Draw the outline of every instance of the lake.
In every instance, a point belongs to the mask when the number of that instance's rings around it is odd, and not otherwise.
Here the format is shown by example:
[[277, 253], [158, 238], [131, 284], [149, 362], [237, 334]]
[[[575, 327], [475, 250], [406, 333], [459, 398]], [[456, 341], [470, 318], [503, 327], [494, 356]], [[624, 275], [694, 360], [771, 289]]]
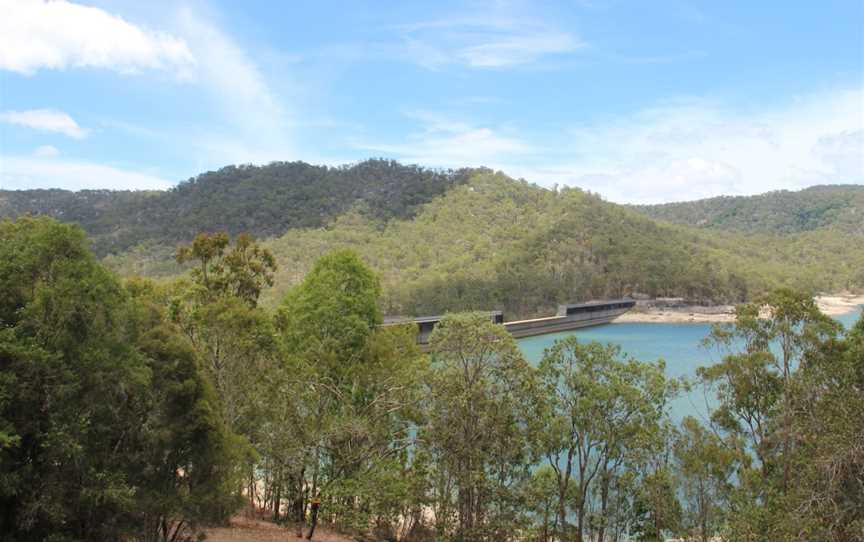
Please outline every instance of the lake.
[[[667, 373], [671, 377], [695, 377], [696, 368], [716, 363], [721, 357], [718, 352], [701, 347], [701, 342], [710, 332], [711, 325], [702, 323], [685, 324], [659, 323], [614, 323], [583, 329], [521, 339], [517, 341], [527, 359], [536, 364], [542, 356], [544, 349], [550, 347], [555, 340], [575, 334], [583, 342], [597, 341], [617, 344], [626, 353], [642, 361], [654, 361], [661, 359], [665, 360]], [[711, 403], [711, 399], [705, 397], [702, 388], [697, 386], [693, 391], [674, 400], [670, 409], [671, 416], [676, 423], [687, 414], [705, 420], [709, 409], [705, 405]], [[861, 311], [855, 311], [836, 317], [848, 328], [856, 322]]]

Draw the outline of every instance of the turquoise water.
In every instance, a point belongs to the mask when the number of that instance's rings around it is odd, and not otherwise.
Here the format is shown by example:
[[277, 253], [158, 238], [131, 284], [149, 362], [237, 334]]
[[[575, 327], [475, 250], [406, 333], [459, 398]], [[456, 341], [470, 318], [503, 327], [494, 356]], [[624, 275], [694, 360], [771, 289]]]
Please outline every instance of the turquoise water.
[[848, 328], [855, 324], [861, 315], [862, 309], [864, 309], [864, 305], [861, 305], [856, 311], [845, 314], [836, 318], [840, 321]]
[[[710, 331], [711, 324], [617, 323], [583, 329], [522, 339], [518, 342], [527, 359], [536, 364], [542, 356], [544, 349], [550, 347], [555, 340], [575, 334], [583, 342], [597, 341], [618, 344], [624, 352], [642, 361], [654, 361], [661, 359], [665, 360], [667, 373], [671, 377], [695, 377], [697, 367], [712, 365], [722, 357], [717, 351], [703, 348], [700, 344]], [[676, 422], [688, 414], [705, 420], [712, 400], [700, 387], [696, 386], [692, 391], [675, 399], [670, 406], [670, 415]], [[837, 317], [847, 328], [856, 322], [860, 314], [860, 310]]]

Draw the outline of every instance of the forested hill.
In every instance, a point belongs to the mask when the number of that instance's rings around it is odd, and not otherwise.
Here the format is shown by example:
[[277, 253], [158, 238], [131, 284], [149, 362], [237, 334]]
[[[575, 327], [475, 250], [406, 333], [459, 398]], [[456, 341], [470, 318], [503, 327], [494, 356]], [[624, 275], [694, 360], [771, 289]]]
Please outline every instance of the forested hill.
[[[332, 249], [354, 249], [382, 277], [384, 311], [389, 314], [429, 314], [468, 309], [504, 309], [510, 318], [550, 314], [558, 303], [635, 294], [682, 297], [701, 303], [735, 303], [782, 285], [806, 291], [864, 290], [864, 243], [849, 243], [850, 231], [860, 231], [861, 187], [822, 187], [798, 193], [767, 194], [758, 198], [729, 198], [717, 200], [739, 202], [737, 221], [754, 225], [746, 233], [673, 224], [646, 215], [657, 208], [636, 209], [611, 203], [575, 188], [549, 190], [487, 170], [435, 171], [379, 159], [337, 168], [296, 163], [230, 167], [196, 177], [167, 192], [33, 191], [0, 193], [0, 218], [30, 213], [45, 214], [82, 225], [105, 262], [122, 275], [169, 276], [184, 272], [174, 261], [175, 249], [202, 231], [247, 232], [264, 241], [279, 263], [274, 287], [262, 293], [262, 303], [272, 305], [301, 280], [316, 259]], [[763, 227], [768, 219], [779, 224], [789, 211], [775, 198], [816, 199], [842, 202], [812, 219], [819, 226]]]
[[95, 251], [101, 255], [123, 251], [144, 242], [170, 244], [189, 241], [198, 231], [227, 231], [232, 234], [247, 232], [259, 238], [280, 235], [293, 228], [321, 227], [355, 206], [374, 219], [410, 218], [421, 205], [456, 185], [466, 183], [472, 170], [442, 171], [403, 165], [389, 160], [369, 160], [354, 165], [337, 167], [316, 166], [301, 162], [280, 162], [262, 166], [231, 166], [197, 176], [168, 191], [132, 192], [128, 191], [90, 190], [75, 192], [63, 190], [0, 191], [0, 218], [12, 218], [26, 214], [46, 215], [81, 225], [92, 239]]
[[424, 206], [414, 218], [382, 224], [358, 213], [347, 213], [326, 228], [296, 230], [267, 243], [279, 261], [275, 287], [265, 293], [265, 302], [274, 303], [305, 274], [317, 257], [333, 249], [351, 248], [383, 276], [385, 311], [390, 314], [429, 314], [468, 309], [503, 309], [510, 317], [549, 314], [557, 303], [643, 293], [654, 296], [679, 296], [701, 303], [738, 302], [779, 286], [792, 286], [804, 291], [864, 289], [864, 243], [850, 244], [846, 233], [826, 230], [788, 234], [743, 235], [739, 233], [703, 230], [659, 222], [626, 207], [604, 201], [600, 197], [572, 188], [554, 191], [486, 171]]
[[724, 196], [687, 202], [640, 206], [635, 207], [640, 211], [654, 218], [691, 226], [754, 233], [791, 233], [817, 230], [821, 228], [832, 228], [851, 233], [864, 234], [864, 185], [825, 185], [816, 186], [799, 191], [776, 191], [754, 196]]

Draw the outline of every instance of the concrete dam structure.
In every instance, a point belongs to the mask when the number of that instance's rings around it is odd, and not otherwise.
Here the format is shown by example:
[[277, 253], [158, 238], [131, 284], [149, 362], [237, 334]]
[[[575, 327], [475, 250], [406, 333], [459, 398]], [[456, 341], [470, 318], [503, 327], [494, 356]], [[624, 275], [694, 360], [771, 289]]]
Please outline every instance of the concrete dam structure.
[[[555, 316], [532, 319], [505, 322], [502, 311], [493, 311], [488, 313], [492, 322], [503, 325], [515, 338], [520, 338], [572, 330], [580, 328], [609, 323], [635, 306], [635, 301], [627, 299], [620, 300], [596, 301], [576, 304], [560, 305]], [[405, 318], [398, 317], [386, 318], [383, 325], [399, 325], [413, 323], [417, 325], [417, 343], [422, 346], [428, 345], [430, 336], [436, 324], [441, 320], [442, 316], [427, 316], [429, 317]]]

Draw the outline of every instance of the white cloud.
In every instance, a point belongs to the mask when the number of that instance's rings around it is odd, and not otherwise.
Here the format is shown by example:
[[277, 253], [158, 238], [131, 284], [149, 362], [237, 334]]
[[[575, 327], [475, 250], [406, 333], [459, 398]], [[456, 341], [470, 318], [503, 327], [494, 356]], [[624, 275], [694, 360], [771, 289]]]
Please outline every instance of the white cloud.
[[404, 143], [388, 143], [360, 142], [355, 144], [356, 148], [396, 157], [404, 162], [421, 164], [438, 167], [494, 166], [506, 156], [523, 155], [530, 151], [530, 147], [517, 138], [505, 135], [499, 129], [456, 121], [443, 116], [427, 112], [412, 112], [408, 116], [417, 120], [423, 125], [421, 130], [408, 136]]
[[194, 63], [194, 57], [184, 41], [171, 35], [139, 27], [97, 8], [76, 4], [62, 0], [53, 1], [33, 0], [0, 0], [0, 41], [0, 68], [29, 75], [41, 69], [64, 69], [68, 67], [102, 68], [125, 72], [134, 72], [143, 69], [171, 69], [181, 72]]
[[116, 168], [111, 166], [83, 161], [65, 160], [53, 158], [18, 156], [0, 156], [0, 189], [15, 190], [46, 188], [63, 188], [72, 190], [91, 189], [115, 189], [119, 190], [164, 189], [170, 188], [174, 183], [150, 174]]
[[831, 168], [834, 178], [840, 182], [844, 179], [854, 182], [861, 182], [864, 177], [864, 129], [859, 129], [830, 134], [819, 138], [813, 148], [813, 153], [817, 159]]
[[[280, 100], [252, 59], [234, 40], [208, 20], [186, 8], [179, 11], [174, 35], [139, 27], [105, 10], [64, 1], [22, 0], [0, 0], [0, 41], [0, 68], [28, 74], [44, 69], [95, 67], [135, 73], [144, 69], [172, 70], [201, 89], [203, 96], [213, 102], [218, 111], [206, 129], [192, 127], [184, 141], [191, 141], [201, 154], [192, 158], [204, 167], [234, 162], [265, 162], [290, 156], [290, 120]], [[86, 134], [67, 114], [39, 109], [33, 112], [7, 112], [19, 116], [2, 119], [20, 124], [27, 120], [30, 126], [62, 132], [72, 137], [82, 137]]]
[[50, 158], [58, 156], [60, 152], [56, 147], [49, 145], [43, 145], [36, 148], [33, 153], [33, 156], [38, 157], [46, 158]]
[[222, 164], [242, 162], [263, 162], [286, 159], [291, 155], [291, 119], [280, 99], [251, 57], [233, 40], [213, 24], [185, 8], [179, 15], [179, 28], [195, 54], [198, 62], [192, 76], [216, 105], [226, 122], [224, 126], [208, 127], [207, 132], [195, 135], [195, 144]]
[[285, 101], [256, 62], [258, 58], [248, 52], [211, 18], [184, 7], [174, 14], [174, 27], [196, 59], [196, 63], [185, 73], [185, 81], [197, 99], [205, 104], [212, 113], [201, 123], [191, 123], [184, 129], [158, 129], [113, 118], [100, 120], [100, 125], [107, 130], [118, 130], [136, 137], [150, 139], [163, 145], [169, 145], [187, 149], [186, 158], [192, 171], [202, 171], [234, 163], [265, 163], [276, 160], [287, 160], [295, 156], [292, 135], [296, 125], [295, 119], [284, 105]]
[[627, 116], [601, 120], [575, 128], [569, 132], [565, 151], [544, 163], [516, 164], [507, 171], [547, 185], [558, 183], [578, 186], [598, 192], [612, 201], [638, 203], [688, 200], [727, 194], [752, 194], [781, 189], [797, 189], [821, 183], [864, 183], [864, 88], [819, 93], [765, 108], [734, 108], [713, 102], [695, 100], [646, 109]]
[[457, 52], [457, 56], [470, 66], [477, 67], [502, 67], [527, 63], [543, 55], [550, 54], [571, 52], [580, 47], [581, 43], [569, 34], [558, 32], [547, 33], [541, 32], [518, 33], [502, 36], [476, 44], [467, 46]]
[[60, 133], [72, 138], [79, 139], [86, 137], [87, 131], [81, 128], [74, 119], [64, 112], [48, 109], [35, 109], [37, 110], [14, 111], [8, 111], [0, 112], [0, 122], [18, 125], [38, 130]]
[[687, 100], [644, 109], [628, 115], [605, 118], [556, 134], [533, 139], [512, 129], [482, 126], [427, 112], [409, 114], [421, 127], [398, 142], [361, 142], [354, 147], [422, 165], [453, 167], [484, 165], [545, 186], [561, 184], [585, 188], [620, 203], [647, 203], [688, 200], [724, 195], [747, 195], [782, 189], [795, 190], [816, 184], [845, 183], [864, 184], [864, 88], [817, 93], [769, 107], [734, 107], [710, 100]]
[[434, 21], [401, 26], [400, 30], [404, 43], [403, 56], [422, 66], [433, 69], [449, 64], [457, 64], [475, 68], [503, 68], [532, 63], [545, 56], [571, 53], [585, 46], [584, 42], [572, 34], [558, 29], [551, 25], [524, 20], [484, 17]]
[[188, 8], [182, 8], [174, 14], [174, 27], [196, 57], [196, 62], [185, 74], [187, 88], [212, 111], [201, 123], [191, 123], [184, 129], [159, 129], [114, 118], [100, 120], [99, 124], [103, 129], [120, 131], [138, 138], [150, 139], [161, 144], [187, 148], [186, 158], [192, 169], [200, 171], [235, 163], [265, 163], [276, 160], [285, 160], [294, 157], [292, 134], [297, 123], [284, 104], [285, 100], [270, 83], [256, 61], [258, 57], [251, 54], [210, 18]]

